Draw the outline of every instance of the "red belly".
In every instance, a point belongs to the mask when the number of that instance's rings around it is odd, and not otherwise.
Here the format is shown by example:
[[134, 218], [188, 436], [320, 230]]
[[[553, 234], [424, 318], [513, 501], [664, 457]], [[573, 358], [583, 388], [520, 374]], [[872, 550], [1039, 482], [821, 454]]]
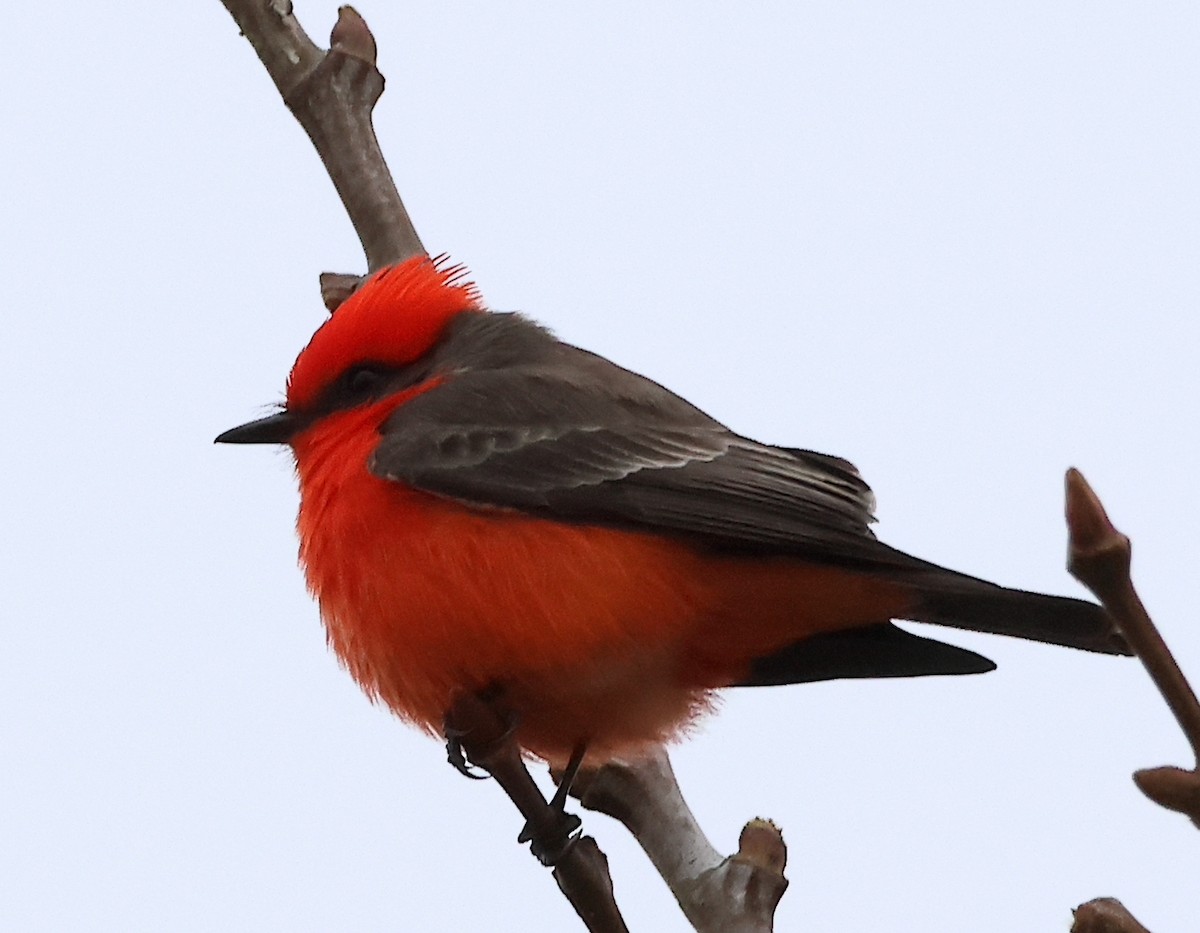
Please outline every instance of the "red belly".
[[[301, 557], [335, 652], [370, 697], [382, 700], [399, 716], [432, 733], [440, 733], [444, 713], [457, 693], [499, 687], [516, 717], [519, 742], [541, 757], [562, 758], [582, 739], [597, 756], [634, 753], [638, 747], [671, 739], [708, 709], [710, 690], [739, 680], [752, 660], [816, 632], [867, 624], [903, 614], [908, 596], [900, 586], [791, 560], [712, 557], [671, 538], [535, 519], [511, 512], [472, 509], [376, 478], [365, 467], [376, 432], [359, 429], [351, 412], [301, 437], [296, 445], [302, 495], [300, 519]], [[349, 437], [362, 437], [361, 450], [348, 451]]]

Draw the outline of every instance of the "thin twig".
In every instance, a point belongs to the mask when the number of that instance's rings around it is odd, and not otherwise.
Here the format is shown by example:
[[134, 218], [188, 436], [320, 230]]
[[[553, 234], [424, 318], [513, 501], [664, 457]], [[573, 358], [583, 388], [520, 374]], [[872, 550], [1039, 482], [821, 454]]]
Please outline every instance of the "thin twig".
[[1183, 730], [1197, 760], [1197, 767], [1190, 770], [1168, 767], [1141, 770], [1134, 775], [1135, 782], [1145, 794], [1162, 806], [1187, 814], [1200, 828], [1200, 702], [1137, 594], [1130, 577], [1131, 549], [1129, 538], [1115, 529], [1097, 496], [1080, 472], [1072, 468], [1066, 475], [1066, 514], [1070, 537], [1068, 570], [1098, 597], [1144, 665]]
[[308, 133], [337, 190], [363, 246], [369, 272], [425, 252], [397, 190], [378, 143], [372, 122], [372, 111], [383, 90], [384, 80], [376, 66], [376, 43], [365, 22], [351, 6], [342, 7], [331, 35], [331, 49], [324, 53], [309, 38], [293, 14], [290, 0], [222, 0], [265, 66], [288, 107]]

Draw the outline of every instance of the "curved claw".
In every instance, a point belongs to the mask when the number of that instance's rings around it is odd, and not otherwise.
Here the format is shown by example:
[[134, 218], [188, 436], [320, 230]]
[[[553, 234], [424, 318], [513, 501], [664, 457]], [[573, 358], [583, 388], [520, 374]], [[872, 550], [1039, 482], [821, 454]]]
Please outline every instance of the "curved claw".
[[[470, 728], [457, 728], [449, 723], [458, 719], [453, 709], [447, 714], [443, 724], [443, 732], [446, 742], [447, 760], [460, 774], [475, 780], [482, 780], [492, 776], [486, 767], [482, 767], [470, 760], [464, 739], [474, 731]], [[488, 748], [493, 745], [499, 746], [511, 739], [516, 729], [516, 716], [510, 712], [498, 712], [493, 711], [493, 715], [499, 715], [503, 723], [504, 732], [497, 737], [490, 737], [486, 744]], [[485, 691], [477, 695], [476, 702], [490, 703], [496, 691]], [[476, 748], [477, 755], [481, 749]]]
[[465, 753], [461, 739], [461, 734], [457, 733], [452, 730], [446, 729], [446, 740], [447, 762], [462, 775], [473, 780], [487, 780], [490, 776], [486, 771], [471, 764]]

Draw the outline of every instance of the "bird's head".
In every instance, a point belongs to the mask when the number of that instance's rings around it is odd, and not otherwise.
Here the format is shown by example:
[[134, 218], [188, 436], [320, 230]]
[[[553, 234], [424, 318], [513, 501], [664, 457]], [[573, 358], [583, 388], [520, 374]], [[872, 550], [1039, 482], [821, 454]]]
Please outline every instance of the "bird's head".
[[220, 443], [285, 443], [323, 415], [372, 401], [415, 380], [417, 367], [435, 346], [450, 320], [462, 312], [481, 310], [476, 289], [464, 280], [464, 269], [420, 256], [378, 271], [336, 309], [299, 354], [288, 377], [285, 404], [279, 412], [221, 433], [215, 440]]

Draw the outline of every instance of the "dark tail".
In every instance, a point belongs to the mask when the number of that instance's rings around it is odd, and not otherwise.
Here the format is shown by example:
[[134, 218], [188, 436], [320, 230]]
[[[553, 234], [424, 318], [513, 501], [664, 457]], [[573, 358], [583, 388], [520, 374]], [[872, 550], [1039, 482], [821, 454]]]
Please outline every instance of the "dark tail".
[[960, 629], [1010, 636], [1106, 654], [1131, 655], [1129, 647], [1106, 612], [1099, 605], [1075, 599], [1010, 589], [928, 564], [924, 570], [914, 575], [915, 588], [921, 598], [917, 609], [910, 614], [913, 621], [934, 623]]
[[910, 633], [890, 623], [884, 623], [852, 630], [824, 633], [804, 639], [773, 654], [755, 660], [746, 674], [735, 686], [769, 686], [843, 679], [907, 678], [924, 676], [974, 674], [992, 671], [996, 665], [988, 659], [971, 651]]
[[[973, 631], [1010, 636], [1112, 655], [1133, 654], [1101, 606], [1079, 600], [1009, 589], [916, 560], [915, 589], [921, 597], [917, 608], [907, 616], [913, 620]], [[737, 686], [763, 686], [851, 678], [881, 678], [984, 673], [996, 667], [991, 661], [973, 652], [916, 635], [887, 623], [852, 630], [826, 633], [804, 639], [772, 655], [757, 659]]]
[[[903, 618], [960, 629], [1008, 636], [1106, 654], [1129, 656], [1133, 653], [1102, 606], [1080, 600], [1010, 589], [924, 561], [879, 543], [873, 568], [864, 572], [906, 585], [917, 595], [916, 605]], [[994, 669], [995, 663], [973, 652], [910, 633], [887, 622], [852, 630], [830, 632], [808, 637], [769, 656], [755, 660], [745, 677], [733, 686], [763, 686], [851, 678], [882, 678], [983, 673]]]

